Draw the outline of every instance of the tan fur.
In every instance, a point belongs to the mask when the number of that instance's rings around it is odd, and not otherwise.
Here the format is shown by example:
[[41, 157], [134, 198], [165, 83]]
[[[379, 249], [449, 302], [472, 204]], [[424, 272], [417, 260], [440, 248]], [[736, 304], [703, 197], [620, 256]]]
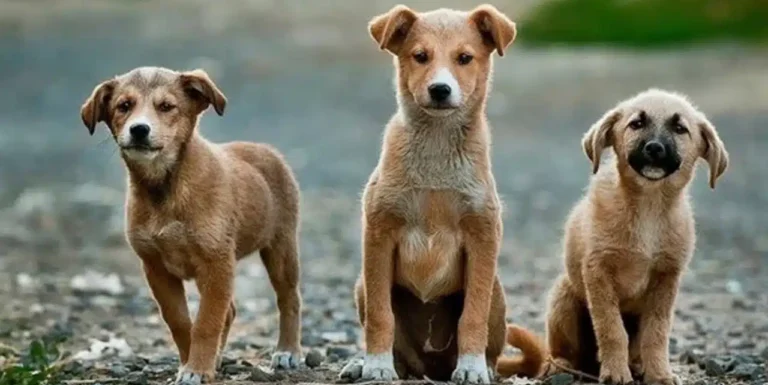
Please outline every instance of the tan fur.
[[[236, 261], [256, 251], [260, 252], [271, 282], [276, 291], [280, 317], [280, 332], [277, 350], [300, 354], [300, 311], [298, 247], [298, 187], [291, 170], [277, 151], [264, 144], [240, 142], [212, 144], [197, 133], [198, 117], [211, 104], [220, 115], [225, 111], [226, 99], [204, 71], [178, 72], [162, 68], [142, 67], [98, 85], [80, 111], [84, 122], [92, 134], [98, 121], [106, 122], [119, 147], [129, 174], [126, 207], [127, 239], [142, 261], [147, 281], [178, 348], [183, 367], [180, 374], [189, 373], [213, 379], [216, 359], [225, 345], [230, 326], [235, 316], [233, 289]], [[161, 149], [151, 154], [128, 149], [127, 123], [138, 119], [151, 124], [151, 145]], [[195, 279], [201, 298], [198, 317], [193, 324], [189, 316], [182, 280]]]
[[[651, 89], [625, 101], [609, 112], [586, 133], [583, 141], [584, 149], [596, 173], [585, 196], [574, 208], [567, 221], [564, 247], [566, 272], [558, 278], [551, 292], [548, 309], [547, 334], [549, 353], [559, 365], [541, 365], [536, 375], [545, 375], [560, 370], [557, 366], [573, 368], [598, 374], [601, 380], [625, 383], [632, 381], [632, 374], [641, 375], [646, 383], [676, 384], [680, 382], [671, 372], [668, 355], [668, 339], [681, 275], [693, 254], [695, 242], [694, 222], [687, 189], [694, 175], [697, 158], [703, 158], [710, 164], [710, 187], [727, 167], [728, 155], [712, 124], [682, 95]], [[674, 139], [682, 162], [678, 171], [659, 181], [648, 181], [630, 167], [627, 160], [629, 152], [646, 132], [641, 129], [632, 129], [627, 126], [641, 111], [657, 123], [677, 113], [688, 132], [675, 134]], [[607, 164], [600, 166], [600, 154], [608, 146], [615, 152]]]
[[[393, 351], [398, 376], [428, 376], [434, 379], [449, 379], [458, 355], [468, 354], [485, 355], [492, 368], [501, 351], [504, 338], [504, 294], [495, 272], [502, 230], [501, 211], [489, 157], [490, 134], [485, 115], [485, 102], [492, 70], [491, 55], [495, 50], [501, 54], [514, 38], [514, 24], [494, 8], [486, 5], [468, 13], [444, 9], [419, 14], [401, 5], [373, 19], [369, 25], [370, 33], [379, 46], [394, 55], [399, 109], [386, 126], [381, 157], [366, 186], [363, 198], [363, 269], [357, 295], [367, 354], [381, 354]], [[461, 88], [462, 102], [451, 112], [428, 110], [428, 84], [438, 70], [447, 67]], [[468, 64], [459, 64], [456, 57], [462, 53], [471, 54], [474, 59]], [[425, 52], [430, 59], [425, 63], [417, 63], [412, 56], [417, 52]], [[428, 331], [427, 324], [440, 329], [440, 333]]]

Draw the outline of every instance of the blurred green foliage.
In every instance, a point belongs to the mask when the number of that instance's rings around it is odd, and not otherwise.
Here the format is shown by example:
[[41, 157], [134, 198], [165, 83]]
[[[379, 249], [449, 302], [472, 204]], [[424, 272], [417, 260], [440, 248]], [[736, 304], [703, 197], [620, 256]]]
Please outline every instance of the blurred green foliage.
[[578, 45], [599, 45], [653, 47], [718, 40], [727, 40], [752, 43], [768, 43], [768, 0], [549, 0], [534, 9], [520, 26], [520, 39], [528, 43], [538, 45], [555, 43]]

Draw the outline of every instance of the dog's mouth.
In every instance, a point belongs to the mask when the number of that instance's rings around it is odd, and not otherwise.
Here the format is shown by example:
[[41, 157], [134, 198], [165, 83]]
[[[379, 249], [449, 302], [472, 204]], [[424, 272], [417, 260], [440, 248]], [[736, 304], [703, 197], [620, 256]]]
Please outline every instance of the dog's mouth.
[[650, 162], [646, 160], [637, 160], [637, 158], [630, 156], [629, 161], [630, 166], [641, 176], [650, 181], [658, 181], [666, 178], [675, 173], [680, 168], [680, 162], [673, 159], [662, 161]]
[[442, 103], [438, 104], [434, 103], [432, 103], [425, 105], [421, 106], [422, 110], [423, 110], [428, 114], [434, 116], [447, 116], [453, 113], [459, 109], [458, 107], [447, 103]]
[[131, 144], [129, 145], [121, 146], [121, 150], [125, 152], [151, 153], [160, 152], [163, 148], [162, 146], [153, 146], [145, 144]]

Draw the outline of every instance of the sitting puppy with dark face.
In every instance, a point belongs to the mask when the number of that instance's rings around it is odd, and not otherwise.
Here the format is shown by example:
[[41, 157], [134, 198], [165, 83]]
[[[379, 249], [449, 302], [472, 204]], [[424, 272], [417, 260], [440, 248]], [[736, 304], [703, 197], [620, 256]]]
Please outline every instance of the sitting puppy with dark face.
[[[651, 89], [623, 102], [611, 110], [586, 133], [583, 140], [584, 151], [593, 164], [594, 176], [585, 197], [575, 207], [567, 220], [564, 247], [566, 272], [557, 279], [549, 299], [547, 319], [547, 349], [540, 345], [531, 333], [517, 326], [509, 326], [508, 342], [524, 351], [522, 356], [499, 360], [498, 371], [504, 375], [544, 376], [565, 368], [575, 369], [598, 375], [601, 381], [627, 384], [640, 375], [647, 384], [680, 384], [669, 365], [668, 342], [681, 275], [693, 255], [695, 242], [694, 222], [688, 191], [699, 157], [710, 163], [709, 185], [713, 187], [728, 165], [728, 155], [713, 125], [680, 94]], [[606, 165], [600, 166], [601, 152], [606, 148], [613, 148], [614, 155]]]
[[[279, 339], [272, 363], [275, 368], [296, 368], [300, 359], [300, 318], [299, 269], [297, 239], [298, 223], [298, 186], [291, 170], [278, 152], [265, 144], [238, 142], [216, 144], [209, 142], [198, 133], [199, 116], [211, 105], [220, 116], [224, 111], [227, 99], [204, 71], [178, 72], [163, 68], [143, 67], [105, 81], [96, 87], [81, 109], [82, 120], [92, 135], [98, 122], [105, 122], [119, 149], [129, 174], [126, 207], [127, 240], [141, 259], [148, 284], [177, 346], [182, 365], [176, 382], [190, 384], [213, 379], [216, 363], [225, 345], [235, 314], [233, 293], [236, 261], [258, 250], [276, 293], [280, 316]], [[190, 319], [182, 280], [194, 279], [202, 298], [195, 323]]]

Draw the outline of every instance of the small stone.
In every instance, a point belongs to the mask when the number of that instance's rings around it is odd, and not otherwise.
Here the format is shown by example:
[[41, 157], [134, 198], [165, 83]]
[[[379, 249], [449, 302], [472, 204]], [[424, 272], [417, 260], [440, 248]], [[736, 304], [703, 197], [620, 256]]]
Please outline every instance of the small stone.
[[229, 375], [234, 375], [242, 373], [251, 371], [253, 369], [251, 368], [243, 365], [233, 364], [228, 364], [230, 365], [223, 366], [222, 371], [224, 374]]
[[705, 373], [709, 376], [723, 376], [726, 372], [726, 368], [723, 363], [716, 359], [712, 358], [708, 358], [704, 361], [704, 365]]
[[121, 378], [122, 378], [130, 373], [129, 369], [123, 365], [119, 364], [115, 364], [110, 367], [109, 372], [112, 377]]
[[353, 354], [352, 350], [346, 347], [338, 346], [332, 346], [327, 348], [326, 352], [326, 356], [335, 355], [340, 359], [346, 359], [353, 355]]
[[573, 375], [566, 373], [559, 373], [561, 374], [556, 374], [548, 378], [545, 382], [546, 385], [569, 385], [575, 382], [575, 379]]
[[681, 362], [688, 365], [699, 364], [702, 358], [702, 351], [695, 349], [687, 349], [681, 354], [680, 359]]
[[237, 364], [237, 360], [234, 359], [230, 357], [222, 357], [221, 362], [221, 366], [223, 367], [225, 366]]
[[695, 385], [709, 385], [712, 384], [708, 381], [703, 379], [699, 379], [692, 384]]
[[273, 376], [257, 367], [251, 368], [251, 373], [247, 380], [257, 382], [272, 382], [277, 379]]
[[762, 375], [763, 371], [759, 365], [753, 364], [748, 364], [744, 363], [737, 366], [730, 374], [735, 377], [742, 380], [756, 380]]
[[326, 362], [331, 363], [335, 363], [340, 361], [341, 360], [339, 356], [335, 354], [328, 354], [326, 357]]
[[131, 372], [123, 379], [125, 384], [132, 385], [148, 385], [148, 379], [146, 374], [142, 372]]
[[305, 364], [310, 368], [315, 368], [319, 366], [323, 362], [323, 358], [324, 358], [321, 353], [317, 350], [315, 349], [311, 349], [307, 354], [305, 358]]
[[741, 298], [735, 298], [732, 302], [732, 308], [735, 309], [741, 310], [752, 311], [756, 310], [756, 306], [754, 304], [750, 303], [745, 299]]

